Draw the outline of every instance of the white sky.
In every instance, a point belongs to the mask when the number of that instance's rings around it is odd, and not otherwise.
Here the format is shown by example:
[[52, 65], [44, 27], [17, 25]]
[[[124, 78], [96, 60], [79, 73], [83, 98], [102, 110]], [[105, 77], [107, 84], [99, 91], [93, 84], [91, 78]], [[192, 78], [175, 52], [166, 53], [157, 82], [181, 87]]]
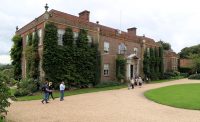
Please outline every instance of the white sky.
[[[16, 0], [2, 0], [0, 6], [0, 63], [10, 63], [9, 51], [12, 45], [11, 39], [15, 32], [15, 28], [18, 24], [19, 28], [20, 28], [40, 15], [44, 12], [44, 7], [45, 3], [48, 3], [50, 8], [48, 9], [54, 9], [75, 15], [84, 10], [90, 10], [90, 20], [93, 22], [99, 21], [101, 24], [126, 31], [127, 28], [133, 27], [137, 27], [137, 34], [141, 35], [145, 34], [145, 36], [152, 38], [157, 41], [162, 40], [171, 44], [173, 50], [178, 53], [182, 48], [192, 46], [200, 43], [200, 2], [197, 0]], [[120, 17], [121, 19], [121, 25], [120, 22]]]

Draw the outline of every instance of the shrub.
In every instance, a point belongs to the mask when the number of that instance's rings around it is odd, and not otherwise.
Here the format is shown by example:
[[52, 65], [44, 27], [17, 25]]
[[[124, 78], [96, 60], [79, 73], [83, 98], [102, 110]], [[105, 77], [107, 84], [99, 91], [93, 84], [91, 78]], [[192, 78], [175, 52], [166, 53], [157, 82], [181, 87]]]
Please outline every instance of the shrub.
[[32, 79], [25, 79], [21, 80], [18, 84], [18, 88], [16, 92], [13, 94], [16, 96], [23, 96], [31, 94], [37, 91], [37, 83]]
[[189, 74], [187, 73], [180, 73], [180, 76], [183, 76], [185, 78], [189, 76]]
[[94, 87], [97, 88], [101, 88], [114, 86], [118, 86], [122, 84], [122, 83], [114, 81], [103, 81], [101, 82]]
[[200, 79], [200, 74], [194, 74], [192, 75], [191, 75], [187, 78], [190, 79]]

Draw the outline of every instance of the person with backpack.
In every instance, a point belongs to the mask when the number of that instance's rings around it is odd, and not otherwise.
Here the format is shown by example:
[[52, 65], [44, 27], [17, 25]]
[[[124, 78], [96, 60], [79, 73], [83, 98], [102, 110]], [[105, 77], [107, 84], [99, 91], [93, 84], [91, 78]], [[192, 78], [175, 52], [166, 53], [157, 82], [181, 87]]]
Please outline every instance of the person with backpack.
[[50, 95], [51, 97], [54, 101], [53, 92], [53, 86], [52, 82], [49, 82], [49, 89], [50, 91], [48, 97], [48, 101], [49, 99]]
[[51, 90], [49, 90], [48, 82], [46, 80], [46, 83], [42, 86], [42, 90], [44, 93], [44, 97], [42, 101], [41, 101], [44, 105], [44, 100], [46, 103], [50, 103], [48, 102], [49, 92], [51, 92]]

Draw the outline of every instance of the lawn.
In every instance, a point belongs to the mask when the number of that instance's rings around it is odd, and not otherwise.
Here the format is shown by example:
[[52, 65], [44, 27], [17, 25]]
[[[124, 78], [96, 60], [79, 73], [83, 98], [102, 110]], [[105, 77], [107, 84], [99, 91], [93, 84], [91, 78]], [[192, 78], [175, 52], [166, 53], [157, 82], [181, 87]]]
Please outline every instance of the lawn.
[[[119, 89], [127, 87], [127, 85], [120, 85], [118, 86], [107, 87], [101, 88], [88, 88], [75, 90], [71, 91], [67, 91], [65, 92], [65, 96], [68, 96], [80, 94], [89, 93], [103, 91], [112, 90]], [[38, 100], [43, 98], [43, 93], [41, 92], [37, 92], [35, 95], [31, 96], [17, 97], [17, 100], [20, 101], [25, 101], [34, 100]], [[55, 98], [58, 98], [60, 94], [59, 91], [54, 91], [53, 94]], [[14, 91], [15, 90], [11, 90], [11, 95]]]
[[151, 100], [156, 102], [162, 104], [174, 107], [188, 109], [200, 110], [200, 83], [194, 83], [192, 84], [185, 84], [175, 85], [164, 87], [159, 88], [151, 90], [148, 91], [144, 93], [145, 97], [146, 97]]

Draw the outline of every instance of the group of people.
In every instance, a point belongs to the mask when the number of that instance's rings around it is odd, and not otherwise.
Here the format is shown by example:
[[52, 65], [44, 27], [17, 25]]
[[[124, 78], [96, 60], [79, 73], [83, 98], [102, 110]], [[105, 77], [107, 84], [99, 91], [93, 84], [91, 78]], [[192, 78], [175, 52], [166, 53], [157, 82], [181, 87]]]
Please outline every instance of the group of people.
[[[44, 97], [42, 101], [41, 101], [44, 105], [44, 101], [45, 103], [49, 103], [48, 100], [49, 102], [49, 97], [50, 95], [53, 100], [55, 99], [53, 96], [53, 89], [54, 91], [52, 82], [50, 82], [46, 81], [44, 85], [42, 86], [42, 90], [44, 93]], [[59, 85], [60, 91], [60, 101], [63, 101], [64, 100], [64, 96], [65, 86], [64, 82], [61, 82], [60, 87]]]
[[134, 89], [134, 86], [139, 86], [141, 89], [143, 82], [143, 81], [141, 77], [139, 76], [140, 77], [132, 78], [130, 80], [130, 86], [128, 88], [130, 89], [130, 87], [133, 89]]

